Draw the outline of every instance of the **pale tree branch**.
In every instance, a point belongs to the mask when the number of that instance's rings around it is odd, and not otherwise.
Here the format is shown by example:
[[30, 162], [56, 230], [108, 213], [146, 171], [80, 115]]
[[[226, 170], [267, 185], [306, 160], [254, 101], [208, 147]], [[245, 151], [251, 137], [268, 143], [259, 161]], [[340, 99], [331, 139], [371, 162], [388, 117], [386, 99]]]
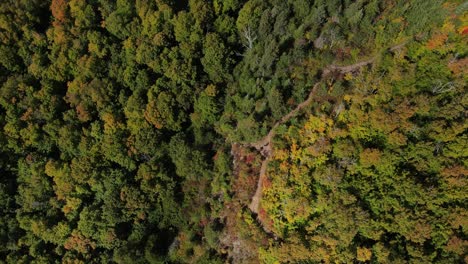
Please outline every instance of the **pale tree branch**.
[[257, 38], [257, 37], [252, 31], [250, 27], [251, 26], [247, 26], [242, 32], [242, 36], [245, 38], [246, 42], [244, 45], [247, 49], [252, 49], [254, 43]]

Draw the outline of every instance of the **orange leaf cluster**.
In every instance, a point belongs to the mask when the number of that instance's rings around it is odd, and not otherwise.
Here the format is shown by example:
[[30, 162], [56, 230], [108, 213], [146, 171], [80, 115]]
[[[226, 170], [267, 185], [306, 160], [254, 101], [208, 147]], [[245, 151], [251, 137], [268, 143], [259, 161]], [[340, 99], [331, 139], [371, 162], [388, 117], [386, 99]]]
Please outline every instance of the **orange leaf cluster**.
[[66, 0], [52, 0], [50, 8], [53, 16], [59, 23], [58, 24], [65, 22], [66, 14], [66, 9], [68, 4], [67, 4]]
[[446, 42], [448, 38], [447, 34], [443, 33], [439, 33], [435, 35], [434, 35], [431, 40], [428, 41], [427, 45], [428, 49], [432, 50], [440, 47]]

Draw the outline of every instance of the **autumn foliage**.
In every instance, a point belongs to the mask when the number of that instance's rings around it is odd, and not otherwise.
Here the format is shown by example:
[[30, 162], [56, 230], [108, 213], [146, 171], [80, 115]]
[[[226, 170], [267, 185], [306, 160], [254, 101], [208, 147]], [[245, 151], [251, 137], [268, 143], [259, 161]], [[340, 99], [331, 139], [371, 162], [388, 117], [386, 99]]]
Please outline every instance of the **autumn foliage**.
[[211, 0], [1, 0], [0, 13], [0, 263], [248, 263], [462, 263], [468, 261], [467, 160], [467, 3], [453, 0]]

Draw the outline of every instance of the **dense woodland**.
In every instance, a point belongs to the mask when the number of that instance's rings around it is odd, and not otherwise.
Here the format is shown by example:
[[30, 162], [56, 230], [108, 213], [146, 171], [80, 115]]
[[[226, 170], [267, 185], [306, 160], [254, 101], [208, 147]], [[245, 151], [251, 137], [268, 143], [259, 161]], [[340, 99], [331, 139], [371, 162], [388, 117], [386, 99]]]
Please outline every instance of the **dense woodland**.
[[466, 120], [468, 109], [468, 2], [459, 0], [131, 0], [1, 0], [0, 7], [0, 263], [387, 263], [468, 263], [468, 124]]

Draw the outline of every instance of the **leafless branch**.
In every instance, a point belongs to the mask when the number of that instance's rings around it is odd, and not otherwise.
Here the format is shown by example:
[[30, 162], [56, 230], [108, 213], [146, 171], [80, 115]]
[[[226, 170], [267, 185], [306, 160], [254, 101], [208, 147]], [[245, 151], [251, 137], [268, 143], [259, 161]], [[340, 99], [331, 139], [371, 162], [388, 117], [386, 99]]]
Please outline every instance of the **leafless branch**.
[[252, 49], [254, 42], [257, 38], [257, 37], [252, 31], [250, 27], [251, 26], [248, 26], [243, 30], [242, 35], [245, 39], [247, 43], [244, 44], [244, 46], [248, 49]]
[[439, 94], [451, 91], [455, 89], [455, 87], [454, 82], [448, 82], [444, 84], [439, 80], [437, 80], [437, 84], [433, 86], [432, 91], [433, 94]]

